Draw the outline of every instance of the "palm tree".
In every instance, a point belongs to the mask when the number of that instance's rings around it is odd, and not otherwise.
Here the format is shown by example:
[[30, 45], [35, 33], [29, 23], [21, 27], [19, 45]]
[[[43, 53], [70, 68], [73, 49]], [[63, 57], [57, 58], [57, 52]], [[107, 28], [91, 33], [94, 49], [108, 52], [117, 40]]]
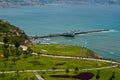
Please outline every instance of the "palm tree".
[[96, 80], [99, 80], [100, 76], [99, 73], [101, 72], [99, 70], [97, 71]]

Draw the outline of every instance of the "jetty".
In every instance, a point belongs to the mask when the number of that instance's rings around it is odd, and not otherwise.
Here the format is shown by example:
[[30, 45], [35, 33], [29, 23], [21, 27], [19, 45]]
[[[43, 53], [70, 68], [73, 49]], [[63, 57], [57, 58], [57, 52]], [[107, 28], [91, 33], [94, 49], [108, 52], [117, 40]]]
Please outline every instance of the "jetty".
[[27, 36], [31, 39], [34, 39], [43, 38], [56, 37], [60, 36], [69, 37], [74, 37], [75, 35], [82, 34], [86, 34], [99, 32], [111, 31], [108, 29], [104, 29], [102, 30], [98, 30], [84, 31], [80, 32], [82, 31], [76, 31], [76, 30], [69, 32], [64, 33], [52, 34], [41, 36], [36, 36], [38, 35], [34, 36]]

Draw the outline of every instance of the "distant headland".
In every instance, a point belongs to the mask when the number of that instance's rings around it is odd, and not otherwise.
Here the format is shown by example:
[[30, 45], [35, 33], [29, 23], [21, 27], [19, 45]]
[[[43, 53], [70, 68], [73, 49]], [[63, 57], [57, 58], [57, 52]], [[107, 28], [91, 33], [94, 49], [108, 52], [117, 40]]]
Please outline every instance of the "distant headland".
[[5, 38], [9, 39], [9, 43], [12, 44], [16, 41], [20, 42], [22, 44], [28, 44], [29, 42], [29, 40], [25, 32], [19, 28], [11, 24], [7, 21], [2, 19], [0, 19], [0, 42], [2, 42], [4, 37], [7, 37]]

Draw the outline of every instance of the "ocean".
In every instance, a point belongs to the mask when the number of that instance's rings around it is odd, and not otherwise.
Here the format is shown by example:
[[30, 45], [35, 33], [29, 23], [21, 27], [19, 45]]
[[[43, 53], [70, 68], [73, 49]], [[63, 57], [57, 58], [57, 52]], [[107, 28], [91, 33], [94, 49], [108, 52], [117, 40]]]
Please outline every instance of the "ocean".
[[101, 56], [108, 58], [120, 60], [120, 5], [110, 5], [106, 4], [102, 5], [96, 4], [98, 5], [72, 5], [65, 4], [61, 5], [51, 5], [35, 6], [31, 6], [11, 7], [6, 7], [0, 8], [0, 18], [7, 20], [12, 24], [24, 30], [27, 34], [28, 35], [47, 35], [57, 33], [63, 33], [69, 31], [75, 30], [84, 31], [92, 30], [105, 29], [110, 29], [110, 31], [108, 32], [90, 33], [92, 34], [77, 35], [73, 38], [67, 37], [59, 37], [40, 39], [39, 41], [42, 43], [52, 43], [59, 44], [57, 43], [68, 45], [76, 45], [86, 47], [94, 51]]

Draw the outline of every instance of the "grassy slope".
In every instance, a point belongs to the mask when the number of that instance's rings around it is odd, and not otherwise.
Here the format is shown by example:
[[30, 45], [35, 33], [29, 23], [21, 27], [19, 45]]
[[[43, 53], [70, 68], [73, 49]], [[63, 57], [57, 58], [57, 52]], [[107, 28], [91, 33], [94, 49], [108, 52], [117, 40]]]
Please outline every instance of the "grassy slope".
[[61, 55], [74, 56], [88, 57], [95, 57], [95, 53], [92, 51], [86, 48], [77, 46], [67, 46], [59, 44], [43, 44], [39, 45], [34, 45], [30, 46], [32, 49], [34, 51], [46, 54], [51, 54], [55, 55], [53, 54], [57, 55]]
[[[54, 67], [58, 69], [72, 69], [70, 68], [74, 69], [76, 66], [81, 69], [86, 68], [93, 68], [107, 66], [111, 65], [111, 64], [103, 62], [93, 61], [83, 60], [67, 59], [52, 58], [48, 57], [43, 57], [39, 56], [41, 57], [30, 55], [27, 56], [29, 57], [25, 59], [24, 57], [23, 59], [23, 55], [21, 56], [20, 57], [20, 61], [19, 59], [16, 63], [16, 65], [13, 65], [12, 59], [13, 59], [12, 55], [9, 59], [10, 60], [6, 62], [7, 64], [6, 68], [3, 62], [5, 60], [2, 58], [0, 58], [0, 70], [24, 70], [29, 69], [27, 70], [32, 69], [52, 69]], [[113, 71], [117, 72], [116, 73], [116, 79], [114, 80], [119, 80], [120, 69], [116, 68], [111, 68], [113, 69], [109, 69], [101, 70], [101, 79], [99, 80], [108, 80], [108, 79]], [[49, 77], [49, 75], [54, 74], [66, 74], [66, 72], [45, 72], [45, 74], [40, 73], [41, 75], [45, 77], [46, 80], [57, 80], [55, 79], [60, 80], [74, 80], [72, 79], [63, 79], [65, 78], [61, 79], [63, 78], [57, 79], [59, 78], [53, 78]], [[9, 79], [15, 74], [5, 74], [7, 75], [5, 80]], [[64, 65], [56, 66], [56, 64], [60, 64], [58, 63], [65, 63]], [[75, 72], [71, 72], [67, 74], [73, 75], [74, 73]], [[93, 72], [95, 75], [97, 71], [90, 71]], [[30, 76], [28, 72], [28, 74], [31, 78], [33, 75], [32, 76], [30, 72]], [[55, 46], [59, 47], [63, 46], [64, 47], [63, 45], [60, 46], [56, 45]], [[90, 80], [96, 80], [95, 77], [92, 79]], [[24, 73], [22, 73], [20, 74], [24, 76]], [[0, 46], [0, 50], [1, 48], [3, 46]], [[34, 61], [33, 62], [33, 63], [30, 62]], [[76, 80], [78, 79], [73, 79]], [[17, 79], [19, 80], [19, 78]], [[22, 78], [21, 80], [23, 80]]]
[[[120, 75], [119, 77], [120, 71], [120, 69], [118, 68], [113, 68], [109, 69], [106, 69], [100, 70], [100, 79], [98, 80], [109, 80], [109, 78], [111, 77], [113, 70], [115, 73], [115, 79], [113, 80], [120, 80]], [[67, 75], [67, 73], [65, 72], [47, 72], [43, 74], [44, 73], [40, 72], [38, 73], [43, 76], [46, 80], [79, 80], [77, 79], [71, 79], [59, 78], [55, 78], [49, 76], [53, 74], [56, 75]], [[97, 73], [97, 70], [93, 70], [91, 71], [87, 71], [85, 72], [90, 72], [94, 73], [94, 75], [98, 74]], [[75, 73], [73, 72], [69, 72], [68, 75], [75, 75]], [[92, 79], [89, 80], [96, 80], [95, 76], [92, 78]], [[79, 73], [84, 72], [86, 71], [80, 71], [79, 69]]]
[[12, 25], [8, 22], [4, 20], [0, 19], [0, 32], [6, 32], [10, 30], [15, 30], [16, 29], [15, 26]]
[[[19, 58], [21, 59], [17, 61], [15, 65], [13, 64], [12, 59], [14, 58], [10, 57], [8, 62], [7, 60], [6, 63], [6, 67], [4, 63], [3, 64], [4, 59], [2, 58], [0, 58], [0, 63], [1, 67], [0, 65], [0, 70], [4, 69], [5, 70], [32, 70], [36, 69], [35, 70], [43, 69], [47, 70], [45, 69], [52, 69], [54, 67], [58, 69], [67, 69], [65, 68], [74, 69], [77, 65], [77, 67], [82, 69], [87, 68], [94, 68], [99, 67], [112, 65], [110, 63], [102, 62], [94, 61], [84, 60], [68, 59], [55, 58], [45, 57], [41, 57], [39, 58], [35, 56], [29, 56], [29, 57], [25, 59], [23, 58]], [[63, 65], [55, 66], [58, 64], [62, 64], [60, 63], [66, 63]]]
[[[11, 73], [13, 74], [9, 73], [6, 73], [5, 76], [4, 80], [33, 80], [30, 78], [34, 78], [34, 80], [38, 80], [34, 75], [33, 73], [18, 73], [18, 75], [17, 77], [17, 73]], [[2, 74], [0, 74], [0, 80], [3, 80]], [[14, 78], [16, 79], [13, 79]]]
[[[51, 44], [53, 45], [36, 45], [32, 46], [32, 49], [38, 52], [49, 54], [65, 55], [76, 56], [91, 56], [91, 52], [93, 56], [93, 52], [89, 50], [88, 51], [88, 52], [84, 52], [86, 51], [88, 50], [85, 48], [84, 48], [76, 46], [67, 46], [55, 44]], [[100, 80], [108, 80], [110, 77], [113, 71], [117, 72], [116, 73], [115, 77], [116, 76], [115, 80], [119, 80], [120, 78], [119, 73], [120, 75], [120, 69], [116, 68], [112, 68], [110, 69], [106, 69], [100, 70], [100, 76], [101, 74], [100, 78], [101, 76]], [[100, 65], [102, 64], [99, 62], [95, 63], [96, 64], [95, 66], [94, 64], [90, 64], [95, 62], [93, 61], [94, 62], [89, 62], [87, 63], [83, 61], [85, 60], [80, 60], [79, 63], [75, 62], [71, 62], [68, 64], [72, 64], [67, 66], [71, 66], [71, 67], [67, 67], [65, 68], [70, 68], [72, 67], [73, 68], [73, 66], [70, 65], [76, 64], [79, 64], [74, 66], [74, 67], [77, 66], [80, 68], [92, 68], [96, 67], [96, 65]], [[40, 75], [44, 76], [45, 79], [50, 80], [57, 80], [55, 79], [60, 80], [74, 80], [72, 79], [59, 78], [61, 79], [57, 78], [48, 77], [52, 74], [59, 74], [66, 75], [66, 72], [48, 72], [44, 74], [43, 75], [40, 71]], [[89, 71], [95, 74], [96, 76], [97, 70], [93, 71]], [[72, 75], [75, 73], [73, 72], [68, 73], [71, 75]], [[95, 77], [92, 79], [90, 80], [96, 80]], [[59, 62], [62, 60], [57, 60], [59, 64]], [[85, 53], [84, 55], [83, 52]], [[73, 79], [76, 80], [78, 79]]]
[[[17, 32], [22, 34], [23, 32], [24, 34], [24, 31], [17, 27], [9, 23], [8, 21], [0, 19], [0, 32], [3, 33], [14, 32], [13, 31], [13, 30], [17, 31]], [[11, 33], [11, 34], [12, 34], [13, 33]]]

